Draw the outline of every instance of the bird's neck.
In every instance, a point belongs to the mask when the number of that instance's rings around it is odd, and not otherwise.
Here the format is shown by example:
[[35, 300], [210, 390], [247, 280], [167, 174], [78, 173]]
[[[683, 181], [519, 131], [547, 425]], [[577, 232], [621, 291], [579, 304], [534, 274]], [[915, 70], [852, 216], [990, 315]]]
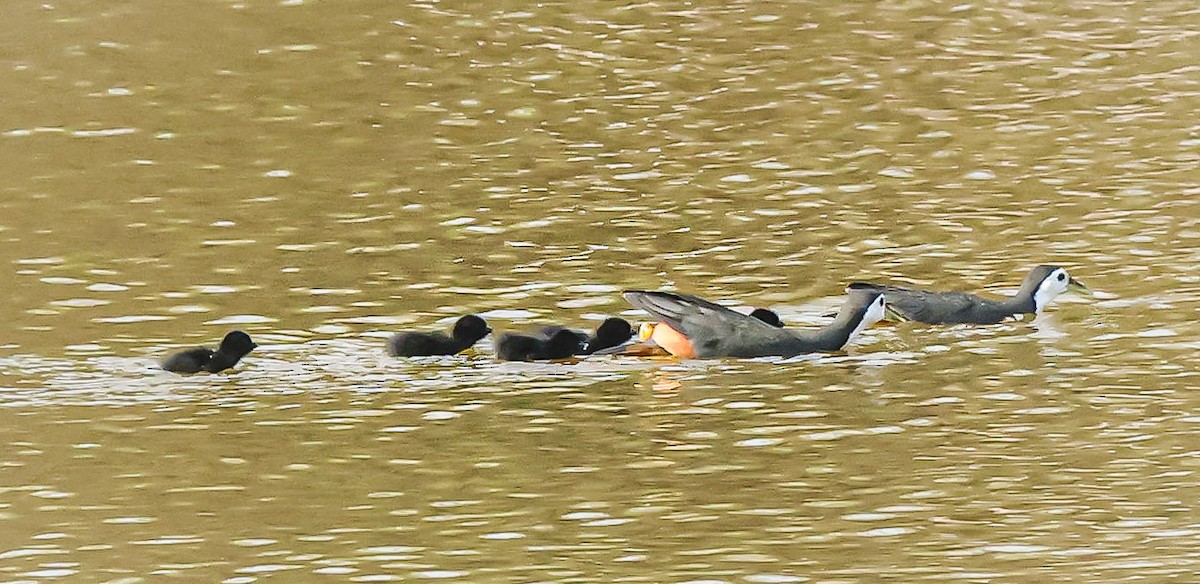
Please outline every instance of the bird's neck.
[[861, 314], [839, 314], [833, 322], [819, 330], [819, 334], [814, 338], [815, 342], [822, 351], [839, 351], [867, 326]]
[[1025, 290], [1021, 290], [1013, 297], [1002, 302], [1005, 309], [1009, 312], [1015, 314], [1028, 314], [1039, 313], [1043, 307], [1036, 305], [1033, 294]]

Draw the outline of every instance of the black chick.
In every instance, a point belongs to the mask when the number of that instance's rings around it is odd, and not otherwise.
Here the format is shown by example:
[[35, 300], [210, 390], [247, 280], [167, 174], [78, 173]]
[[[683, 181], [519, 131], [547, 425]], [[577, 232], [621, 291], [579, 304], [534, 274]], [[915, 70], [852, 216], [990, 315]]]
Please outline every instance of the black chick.
[[623, 319], [613, 317], [605, 320], [597, 327], [593, 336], [587, 340], [586, 346], [582, 354], [592, 354], [596, 352], [623, 344], [633, 336], [634, 331], [629, 322]]
[[165, 370], [177, 373], [197, 373], [201, 371], [216, 373], [235, 366], [243, 357], [257, 347], [248, 334], [240, 330], [234, 330], [225, 336], [216, 351], [203, 347], [199, 347], [183, 351], [170, 355], [161, 362], [161, 367]]
[[441, 333], [401, 332], [394, 335], [387, 341], [387, 353], [392, 356], [419, 356], [454, 355], [471, 346], [491, 332], [485, 320], [477, 315], [466, 315], [457, 320], [449, 336]]
[[501, 360], [516, 361], [547, 360], [565, 359], [581, 353], [584, 349], [587, 339], [585, 334], [565, 328], [552, 328], [550, 335], [506, 333], [501, 335], [496, 345], [497, 358]]
[[777, 313], [771, 310], [763, 308], [755, 308], [749, 315], [778, 328], [782, 328], [784, 325]]

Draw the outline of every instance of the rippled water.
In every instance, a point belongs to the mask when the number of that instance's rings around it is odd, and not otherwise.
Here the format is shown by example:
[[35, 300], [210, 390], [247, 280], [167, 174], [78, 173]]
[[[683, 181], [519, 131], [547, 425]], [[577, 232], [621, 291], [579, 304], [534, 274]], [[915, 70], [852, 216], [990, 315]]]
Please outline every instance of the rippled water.
[[[1053, 582], [1190, 581], [1197, 565], [1197, 351], [1200, 347], [1200, 141], [1196, 6], [1171, 0], [1153, 3], [1108, 2], [973, 4], [853, 3], [331, 3], [35, 4], [10, 8], [0, 44], [0, 163], [0, 264], [11, 266], [0, 343], [0, 581], [280, 581], [661, 582]], [[992, 327], [878, 326], [845, 355], [776, 360], [685, 362], [598, 357], [566, 364], [495, 363], [489, 341], [464, 356], [408, 360], [386, 358], [382, 340], [400, 328], [444, 329], [465, 311], [483, 313], [498, 332], [553, 322], [588, 328], [610, 313], [638, 318], [619, 297], [621, 289], [667, 287], [778, 310], [792, 327], [821, 323], [848, 280], [871, 279], [1010, 294], [1032, 264], [1059, 263], [1101, 293], [1097, 298], [1062, 297], [1037, 321]], [[155, 369], [156, 359], [180, 347], [214, 343], [230, 328], [245, 328], [261, 346], [227, 375], [174, 376]]]

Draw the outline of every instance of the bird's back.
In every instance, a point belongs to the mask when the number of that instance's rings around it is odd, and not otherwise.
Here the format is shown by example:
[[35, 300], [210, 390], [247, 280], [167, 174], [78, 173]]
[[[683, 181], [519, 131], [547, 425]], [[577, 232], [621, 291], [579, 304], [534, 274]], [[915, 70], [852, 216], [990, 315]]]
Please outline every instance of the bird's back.
[[993, 324], [1001, 321], [1012, 314], [1012, 310], [1003, 302], [989, 299], [973, 294], [955, 291], [941, 292], [920, 289], [860, 282], [854, 282], [847, 288], [851, 290], [869, 290], [882, 292], [890, 306], [912, 320], [929, 324], [951, 324], [960, 323]]
[[506, 333], [499, 338], [496, 345], [497, 357], [502, 360], [520, 361], [527, 360], [550, 360], [565, 359], [581, 353], [586, 338], [585, 334], [561, 327], [548, 327], [539, 334], [528, 334]]
[[390, 356], [427, 356], [456, 354], [460, 350], [451, 338], [441, 333], [403, 332], [394, 335], [388, 340], [387, 348]]
[[177, 373], [197, 373], [205, 369], [206, 365], [211, 361], [214, 354], [213, 350], [202, 347], [185, 350], [172, 354], [162, 361], [161, 366], [164, 370]]
[[509, 333], [504, 333], [496, 340], [496, 355], [498, 359], [509, 361], [521, 361], [533, 359], [535, 354], [539, 351], [538, 346], [545, 341], [529, 335]]

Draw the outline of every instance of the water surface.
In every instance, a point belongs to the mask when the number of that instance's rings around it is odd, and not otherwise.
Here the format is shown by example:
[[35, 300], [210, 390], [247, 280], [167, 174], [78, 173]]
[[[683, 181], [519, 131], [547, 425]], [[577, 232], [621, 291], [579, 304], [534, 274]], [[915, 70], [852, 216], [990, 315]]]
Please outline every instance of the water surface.
[[[1188, 581], [1196, 570], [1195, 453], [1200, 244], [1195, 6], [1187, 2], [1008, 4], [697, 2], [688, 4], [385, 2], [13, 6], [0, 41], [0, 162], [0, 264], [9, 266], [0, 339], [0, 574], [5, 581], [149, 582], [166, 576], [190, 581], [749, 582], [1030, 582]], [[623, 288], [671, 288], [781, 312], [790, 326], [818, 325], [851, 279], [875, 279], [1006, 294], [1038, 263], [1060, 264], [1103, 294], [1093, 299], [1064, 295], [1037, 321], [985, 327], [878, 326], [845, 355], [787, 360], [691, 362], [598, 358], [563, 364], [500, 364], [490, 357], [490, 340], [464, 356], [399, 361], [382, 355], [383, 338], [400, 328], [445, 329], [462, 312], [483, 312], [498, 332], [553, 322], [589, 328], [611, 313], [637, 319], [618, 295]], [[155, 370], [154, 361], [174, 349], [217, 340], [232, 327], [246, 329], [262, 345], [231, 373], [182, 377]]]

